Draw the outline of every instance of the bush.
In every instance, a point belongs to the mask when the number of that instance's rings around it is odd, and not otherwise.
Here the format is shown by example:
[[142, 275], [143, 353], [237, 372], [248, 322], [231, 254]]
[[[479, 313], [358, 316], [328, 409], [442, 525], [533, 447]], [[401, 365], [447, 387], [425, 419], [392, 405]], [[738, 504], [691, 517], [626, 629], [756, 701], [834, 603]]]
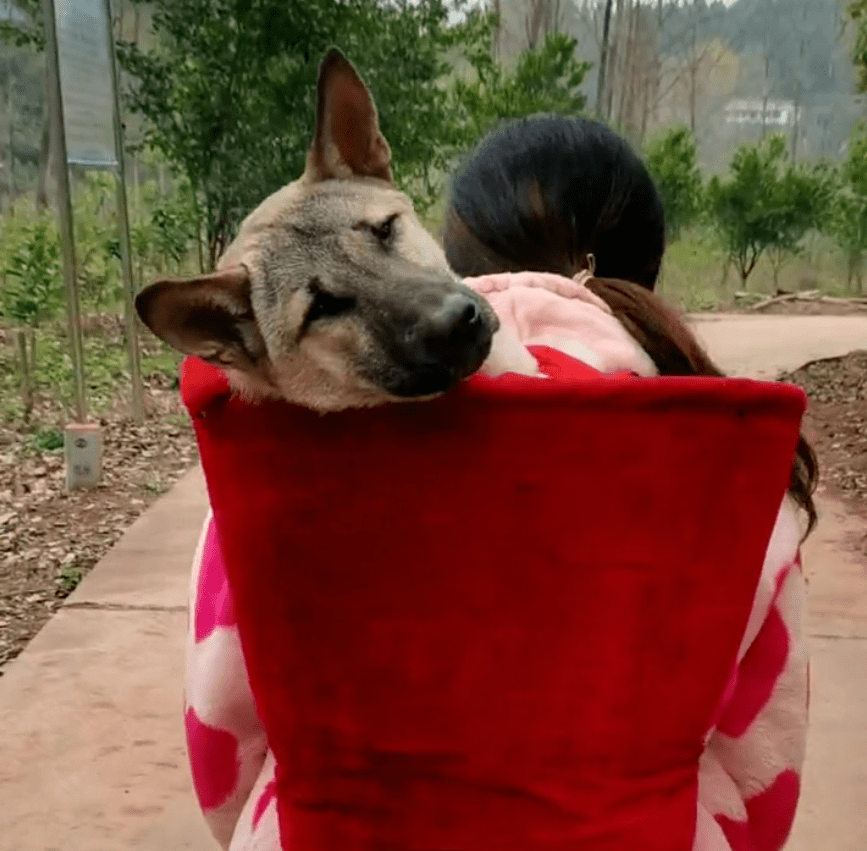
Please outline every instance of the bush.
[[50, 218], [44, 217], [14, 228], [8, 227], [4, 233], [4, 241], [8, 240], [5, 268], [5, 283], [2, 293], [2, 308], [4, 317], [16, 324], [35, 328], [43, 322], [56, 316], [63, 304], [63, 291], [58, 233], [54, 224]]
[[861, 126], [856, 130], [849, 148], [847, 158], [840, 168], [831, 207], [831, 212], [828, 230], [846, 256], [848, 283], [850, 287], [857, 282], [859, 292], [863, 291], [863, 272], [864, 258], [867, 253], [867, 128]]

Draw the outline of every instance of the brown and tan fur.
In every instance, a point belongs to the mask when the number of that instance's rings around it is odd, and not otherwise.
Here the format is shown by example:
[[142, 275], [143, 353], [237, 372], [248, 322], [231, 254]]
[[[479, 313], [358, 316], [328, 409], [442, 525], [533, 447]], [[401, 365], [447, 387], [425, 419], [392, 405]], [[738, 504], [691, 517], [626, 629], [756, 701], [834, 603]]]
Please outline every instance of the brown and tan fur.
[[249, 398], [280, 398], [320, 411], [377, 405], [390, 401], [435, 396], [476, 371], [487, 357], [498, 322], [488, 303], [460, 283], [435, 240], [421, 225], [408, 198], [392, 184], [390, 149], [379, 128], [375, 106], [362, 80], [339, 51], [332, 49], [320, 67], [315, 133], [303, 176], [270, 196], [244, 220], [237, 236], [221, 258], [214, 273], [189, 280], [161, 281], [141, 291], [136, 303], [140, 317], [156, 335], [180, 351], [206, 359], [225, 370], [234, 389]]

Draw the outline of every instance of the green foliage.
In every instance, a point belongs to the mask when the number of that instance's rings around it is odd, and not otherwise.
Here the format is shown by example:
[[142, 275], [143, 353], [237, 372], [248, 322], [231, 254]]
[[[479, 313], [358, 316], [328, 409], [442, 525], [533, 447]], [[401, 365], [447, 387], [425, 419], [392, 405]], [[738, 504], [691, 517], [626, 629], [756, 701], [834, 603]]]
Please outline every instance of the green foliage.
[[64, 565], [57, 579], [57, 596], [61, 598], [68, 597], [78, 586], [81, 582], [84, 576], [84, 569], [74, 563]]
[[860, 292], [863, 286], [862, 278], [864, 258], [867, 253], [867, 127], [862, 126], [856, 129], [848, 151], [847, 158], [838, 170], [838, 179], [831, 208], [830, 231], [838, 245], [847, 257], [848, 282], [850, 286], [856, 280]]
[[867, 91], [867, 0], [855, 0], [849, 7], [849, 13], [856, 26], [856, 33], [853, 54], [853, 59], [859, 75], [859, 87], [861, 91]]
[[50, 218], [39, 218], [32, 222], [20, 225], [16, 228], [15, 241], [5, 259], [5, 283], [0, 298], [3, 315], [17, 324], [35, 327], [56, 315], [62, 303], [63, 293], [60, 260], [59, 238], [54, 224]]
[[508, 72], [493, 60], [489, 50], [479, 49], [489, 43], [489, 32], [485, 31], [486, 18], [480, 16], [467, 29], [468, 56], [476, 77], [470, 82], [459, 79], [454, 83], [453, 98], [455, 114], [464, 117], [463, 141], [470, 145], [501, 121], [534, 114], [552, 112], [569, 115], [579, 114], [585, 108], [585, 98], [579, 89], [592, 64], [577, 58], [577, 39], [561, 33], [550, 34], [539, 48], [522, 53], [514, 72]]
[[834, 172], [821, 163], [816, 166], [800, 166], [790, 165], [783, 170], [769, 204], [776, 229], [772, 243], [768, 247], [768, 255], [774, 271], [775, 288], [778, 282], [779, 271], [783, 264], [802, 251], [804, 238], [810, 230], [819, 230], [826, 224], [833, 194]]
[[114, 177], [104, 174], [88, 172], [80, 183], [75, 194], [75, 218], [74, 222], [77, 264], [80, 290], [83, 304], [98, 310], [111, 306], [117, 298], [120, 284], [120, 247], [117, 224]]
[[141, 216], [132, 226], [131, 240], [139, 287], [147, 284], [145, 269], [152, 275], [171, 273], [179, 276], [198, 237], [198, 210], [189, 184], [182, 180], [170, 194], [163, 195], [153, 181], [143, 187], [144, 209]]
[[682, 229], [693, 223], [701, 210], [702, 200], [702, 181], [697, 162], [696, 139], [687, 127], [675, 127], [650, 142], [646, 151], [646, 164], [659, 192], [663, 202], [667, 235], [670, 241], [677, 239]]
[[781, 137], [770, 137], [758, 145], [743, 145], [737, 151], [732, 161], [729, 178], [712, 178], [708, 188], [708, 207], [728, 258], [736, 267], [744, 284], [761, 256], [768, 251], [780, 263], [794, 252], [807, 232], [823, 220], [830, 193], [829, 176], [821, 169], [808, 169], [786, 163], [786, 141]]
[[167, 197], [158, 199], [153, 208], [149, 223], [153, 251], [162, 259], [163, 269], [171, 262], [177, 269], [181, 266], [190, 249], [190, 245], [196, 237], [197, 222], [195, 204], [189, 192], [182, 190]]
[[42, 19], [42, 0], [12, 0], [12, 8], [20, 13], [21, 20], [11, 18], [7, 20], [0, 21], [0, 40], [17, 46], [33, 46], [40, 50], [44, 47], [45, 34]]
[[55, 428], [48, 428], [37, 431], [33, 436], [32, 440], [33, 448], [37, 451], [43, 453], [60, 451], [64, 446], [64, 436], [62, 432]]

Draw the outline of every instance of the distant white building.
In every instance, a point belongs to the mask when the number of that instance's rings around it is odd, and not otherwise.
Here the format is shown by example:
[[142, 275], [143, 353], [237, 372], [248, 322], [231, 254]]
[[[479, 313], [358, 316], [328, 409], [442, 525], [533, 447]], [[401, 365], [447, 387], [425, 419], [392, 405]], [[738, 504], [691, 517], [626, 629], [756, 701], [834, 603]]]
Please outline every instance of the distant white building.
[[794, 101], [786, 99], [733, 99], [728, 102], [724, 109], [725, 124], [746, 125], [757, 127], [769, 127], [790, 128], [802, 120], [802, 109], [795, 106]]

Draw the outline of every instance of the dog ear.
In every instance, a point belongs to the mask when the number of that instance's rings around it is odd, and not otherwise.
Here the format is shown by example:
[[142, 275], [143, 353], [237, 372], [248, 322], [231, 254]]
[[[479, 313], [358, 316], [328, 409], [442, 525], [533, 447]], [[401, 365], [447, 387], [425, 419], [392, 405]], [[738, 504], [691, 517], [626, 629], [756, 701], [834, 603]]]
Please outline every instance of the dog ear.
[[392, 182], [390, 147], [380, 131], [377, 112], [369, 91], [351, 64], [337, 48], [331, 48], [321, 64], [318, 83], [315, 137], [308, 155], [306, 177], [312, 181], [332, 178], [373, 177]]
[[163, 280], [143, 289], [136, 298], [136, 309], [142, 320], [155, 335], [179, 351], [196, 356], [220, 366], [250, 371], [266, 356], [266, 348], [251, 306], [249, 273], [245, 267], [240, 266], [187, 280]]

